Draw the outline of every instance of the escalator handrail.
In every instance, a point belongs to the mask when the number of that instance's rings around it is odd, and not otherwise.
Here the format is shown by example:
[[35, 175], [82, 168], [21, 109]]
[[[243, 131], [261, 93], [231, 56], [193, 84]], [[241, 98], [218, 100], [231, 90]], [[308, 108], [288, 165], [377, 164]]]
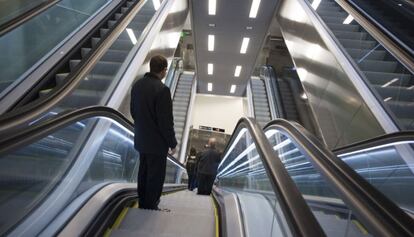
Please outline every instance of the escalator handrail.
[[313, 135], [299, 124], [282, 119], [278, 119], [270, 122], [264, 127], [264, 130], [275, 129], [282, 130], [291, 136], [307, 154], [311, 163], [326, 179], [343, 199], [346, 204], [351, 207], [354, 213], [365, 226], [376, 236], [411, 236], [414, 232], [414, 221], [411, 217], [359, 175], [343, 161], [337, 157]]
[[[71, 78], [68, 79], [68, 82], [63, 85], [44, 98], [17, 109], [4, 115], [0, 116], [0, 131], [3, 135], [8, 133], [19, 129], [19, 127], [32, 120], [48, 110], [65, 98], [68, 94], [72, 92], [76, 87], [96, 64], [107, 50], [118, 37], [118, 36], [124, 29], [123, 25], [128, 18], [130, 18], [134, 11], [133, 9], [130, 9], [129, 13], [123, 17], [123, 21], [116, 24], [109, 36], [104, 39], [91, 54], [87, 61], [81, 65], [79, 69], [74, 72]], [[136, 44], [139, 45], [145, 41], [149, 33], [147, 32]], [[136, 6], [134, 8], [140, 8], [146, 1], [138, 1]]]
[[[8, 136], [0, 138], [0, 157], [4, 154], [8, 153], [21, 147], [32, 143], [37, 140], [46, 136], [66, 126], [75, 122], [93, 117], [103, 117], [115, 120], [118, 123], [130, 131], [134, 133], [134, 124], [120, 112], [112, 108], [103, 106], [92, 106], [75, 110], [71, 110], [29, 127], [27, 129], [14, 132]], [[168, 158], [185, 170], [185, 166], [177, 159], [169, 154], [168, 153]]]
[[414, 141], [414, 131], [402, 131], [400, 132], [390, 133], [369, 139], [354, 143], [341, 147], [333, 149], [332, 152], [336, 154], [341, 154], [369, 148], [388, 144], [398, 142], [410, 141]]
[[326, 236], [315, 217], [312, 213], [294, 182], [291, 178], [281, 161], [275, 154], [263, 131], [254, 118], [241, 118], [238, 122], [234, 131], [223, 153], [224, 155], [228, 152], [241, 129], [245, 128], [249, 131], [258, 152], [270, 179], [273, 189], [278, 197], [281, 208], [293, 233], [293, 236]]
[[28, 21], [56, 4], [62, 0], [48, 0], [48, 1], [40, 3], [31, 9], [28, 10], [15, 17], [4, 23], [0, 25], [0, 37], [9, 32]]

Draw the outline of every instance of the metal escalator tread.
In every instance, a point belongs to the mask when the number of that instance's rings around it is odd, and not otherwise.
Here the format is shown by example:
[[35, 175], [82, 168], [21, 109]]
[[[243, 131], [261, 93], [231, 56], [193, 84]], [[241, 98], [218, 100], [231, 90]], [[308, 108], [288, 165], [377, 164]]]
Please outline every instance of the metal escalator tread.
[[181, 74], [178, 80], [177, 87], [174, 95], [173, 102], [173, 111], [176, 137], [178, 144], [176, 150], [176, 154], [180, 154], [180, 149], [182, 142], [181, 140], [184, 136], [183, 131], [184, 133], [185, 122], [187, 115], [191, 94], [193, 75]]
[[346, 12], [333, 1], [326, 1], [320, 5], [317, 11], [321, 17], [332, 31], [341, 44], [359, 67], [373, 87], [378, 93], [384, 102], [400, 120], [400, 122], [411, 127], [409, 123], [405, 122], [405, 119], [412, 118], [414, 95], [413, 86], [412, 82], [413, 78], [408, 71], [402, 69], [398, 62], [393, 59], [388, 52], [383, 49], [378, 43], [373, 40], [363, 28], [355, 24], [340, 24], [346, 14]]
[[165, 212], [139, 209], [135, 208], [131, 208], [128, 212], [120, 226], [119, 229], [113, 230], [111, 236], [164, 236], [193, 236], [202, 237], [204, 236], [215, 237], [215, 228], [214, 207], [210, 196], [202, 196], [198, 195], [194, 192], [188, 191], [181, 191], [173, 194], [166, 195], [161, 198], [160, 208], [168, 208], [172, 212]]

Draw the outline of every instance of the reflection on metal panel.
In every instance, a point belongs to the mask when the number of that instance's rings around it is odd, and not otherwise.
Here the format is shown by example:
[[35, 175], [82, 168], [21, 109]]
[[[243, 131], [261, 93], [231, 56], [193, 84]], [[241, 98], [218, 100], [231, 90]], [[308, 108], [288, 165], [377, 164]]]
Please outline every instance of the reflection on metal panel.
[[384, 133], [383, 129], [372, 113], [345, 71], [342, 64], [329, 49], [323, 40], [321, 35], [316, 29], [308, 15], [304, 11], [299, 1], [283, 1], [277, 16], [288, 48], [298, 72], [300, 78], [307, 93], [311, 107], [314, 111], [326, 142], [330, 148], [341, 146], [364, 139], [367, 139]]

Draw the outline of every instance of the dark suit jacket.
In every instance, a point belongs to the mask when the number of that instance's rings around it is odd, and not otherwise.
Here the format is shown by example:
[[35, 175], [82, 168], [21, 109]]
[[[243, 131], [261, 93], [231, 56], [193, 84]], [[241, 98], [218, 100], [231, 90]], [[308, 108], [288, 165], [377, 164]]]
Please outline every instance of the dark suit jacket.
[[203, 152], [200, 157], [198, 163], [198, 173], [202, 174], [213, 175], [215, 176], [217, 173], [217, 169], [221, 159], [221, 154], [215, 149], [213, 149], [209, 148], [209, 149]]
[[140, 153], [161, 154], [168, 154], [168, 148], [175, 148], [177, 144], [175, 136], [173, 117], [171, 96], [169, 88], [164, 85], [153, 73], [146, 73], [143, 78], [135, 82], [132, 88], [131, 95], [131, 106], [130, 106], [132, 118], [134, 119], [135, 135], [134, 141], [135, 147]]

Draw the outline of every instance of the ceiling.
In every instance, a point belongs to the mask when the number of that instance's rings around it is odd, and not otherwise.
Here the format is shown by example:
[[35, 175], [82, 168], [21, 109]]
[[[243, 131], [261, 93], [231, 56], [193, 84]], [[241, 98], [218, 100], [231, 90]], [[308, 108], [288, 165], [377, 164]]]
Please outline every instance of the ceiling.
[[[256, 18], [249, 18], [249, 14], [252, 2], [252, 0], [216, 0], [216, 15], [208, 15], [208, 6], [209, 0], [192, 0], [191, 5], [196, 61], [198, 85], [198, 93], [234, 96], [244, 96], [246, 86], [252, 71], [273, 17], [277, 1], [273, 0], [261, 0]], [[246, 54], [241, 54], [240, 51], [243, 37], [249, 37], [250, 39]], [[208, 51], [208, 34], [215, 35], [215, 46], [214, 51]], [[213, 75], [207, 75], [207, 64], [211, 62], [214, 66]], [[236, 64], [242, 66], [240, 77], [234, 77]], [[211, 92], [207, 91], [207, 83], [213, 83], [213, 89]], [[236, 89], [235, 93], [230, 93], [230, 88], [232, 84], [236, 85]], [[215, 23], [215, 27], [208, 26]], [[251, 26], [251, 30], [246, 28]]]

